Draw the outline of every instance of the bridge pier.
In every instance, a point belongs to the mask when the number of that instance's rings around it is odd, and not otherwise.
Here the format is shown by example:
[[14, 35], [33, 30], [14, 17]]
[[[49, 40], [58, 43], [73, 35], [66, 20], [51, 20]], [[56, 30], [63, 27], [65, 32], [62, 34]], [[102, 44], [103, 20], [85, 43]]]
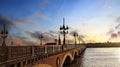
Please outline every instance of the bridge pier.
[[14, 67], [17, 67], [17, 64], [14, 64]]
[[27, 59], [27, 64], [31, 63], [31, 62], [30, 58], [28, 61]]
[[32, 64], [34, 62], [34, 58], [32, 58], [31, 60]]
[[23, 61], [13, 64], [5, 66], [6, 65], [0, 66], [3, 67], [21, 67], [27, 64], [27, 60]]
[[24, 66], [23, 65], [23, 60], [22, 62], [18, 62], [20, 63], [20, 67]]
[[26, 65], [26, 60], [22, 62], [24, 66], [25, 65]]

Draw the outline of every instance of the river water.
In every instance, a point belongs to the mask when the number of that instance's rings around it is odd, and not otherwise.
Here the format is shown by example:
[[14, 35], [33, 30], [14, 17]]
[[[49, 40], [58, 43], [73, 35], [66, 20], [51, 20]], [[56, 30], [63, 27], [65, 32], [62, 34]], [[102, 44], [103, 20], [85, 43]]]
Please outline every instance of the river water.
[[[120, 48], [87, 48], [83, 54], [79, 57], [77, 58], [70, 64], [65, 65], [64, 67], [120, 67]], [[52, 67], [48, 65], [47, 66], [43, 64], [44, 65], [36, 64], [31, 67]]]
[[81, 57], [76, 58], [74, 62], [68, 66], [66, 67], [120, 67], [120, 48], [87, 48], [84, 53]]

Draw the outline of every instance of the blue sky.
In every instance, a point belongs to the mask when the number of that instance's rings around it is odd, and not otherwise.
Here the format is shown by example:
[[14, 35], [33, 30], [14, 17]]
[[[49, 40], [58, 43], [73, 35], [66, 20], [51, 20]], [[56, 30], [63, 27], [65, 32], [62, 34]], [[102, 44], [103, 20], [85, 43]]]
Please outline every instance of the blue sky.
[[[67, 26], [68, 24], [70, 28], [70, 32], [71, 30], [77, 31], [81, 35], [85, 35], [85, 36], [84, 40], [87, 42], [105, 42], [109, 40], [114, 42], [118, 42], [119, 40], [119, 33], [118, 35], [119, 29], [115, 29], [115, 26], [120, 25], [118, 24], [120, 23], [115, 20], [120, 19], [120, 0], [1, 0], [0, 3], [0, 15], [5, 16], [6, 16], [13, 21], [14, 24], [16, 24], [16, 28], [10, 30], [11, 35], [14, 35], [25, 37], [29, 38], [26, 40], [35, 40], [33, 39], [25, 33], [24, 32], [28, 31], [33, 33], [34, 32], [38, 31], [43, 32], [48, 32], [51, 30], [55, 31], [59, 31], [59, 26], [62, 25], [62, 20], [64, 16]], [[113, 36], [114, 33], [117, 36]], [[20, 34], [22, 35], [18, 35], [18, 33]], [[109, 31], [114, 30], [111, 32]], [[68, 37], [70, 37], [69, 35]], [[109, 32], [111, 33], [108, 33]], [[104, 37], [101, 37], [102, 36]]]

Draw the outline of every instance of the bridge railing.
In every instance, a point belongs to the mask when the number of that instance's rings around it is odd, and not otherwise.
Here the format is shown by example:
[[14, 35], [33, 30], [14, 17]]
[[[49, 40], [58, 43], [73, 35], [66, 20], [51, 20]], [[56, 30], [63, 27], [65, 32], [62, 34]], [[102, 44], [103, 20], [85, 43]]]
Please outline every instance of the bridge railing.
[[35, 47], [31, 47], [33, 48], [32, 50], [33, 54], [32, 52], [33, 57], [35, 55], [41, 55], [45, 53], [45, 47], [43, 46], [33, 46]]
[[0, 48], [0, 62], [3, 61], [7, 60], [6, 51], [4, 51], [4, 50], [1, 46]]
[[58, 52], [62, 50], [62, 46], [60, 45], [47, 45], [46, 47], [45, 45], [46, 51], [46, 53], [51, 53]]
[[6, 47], [0, 47], [0, 62], [8, 60], [15, 59], [23, 57], [31, 56], [32, 55], [32, 51], [31, 47], [27, 46], [8, 46]]
[[[46, 53], [45, 54], [53, 53], [63, 51], [62, 49], [62, 45], [46, 45], [45, 47], [45, 51], [42, 51]], [[81, 46], [82, 45], [77, 45], [69, 44], [66, 46], [66, 50], [73, 49]]]
[[76, 48], [75, 47], [75, 45], [69, 44], [67, 46], [67, 50], [70, 49]]
[[[64, 51], [62, 49], [62, 45], [48, 45], [44, 46], [7, 46], [6, 48], [0, 47], [0, 62], [8, 60], [16, 59], [19, 58], [31, 56], [41, 56], [45, 54], [52, 54], [57, 52]], [[66, 50], [72, 49], [78, 47], [80, 47], [80, 45], [78, 45], [68, 44], [66, 48], [68, 49]]]
[[82, 46], [78, 44], [77, 45], [69, 44], [68, 44], [67, 46], [67, 50], [70, 49], [76, 48]]

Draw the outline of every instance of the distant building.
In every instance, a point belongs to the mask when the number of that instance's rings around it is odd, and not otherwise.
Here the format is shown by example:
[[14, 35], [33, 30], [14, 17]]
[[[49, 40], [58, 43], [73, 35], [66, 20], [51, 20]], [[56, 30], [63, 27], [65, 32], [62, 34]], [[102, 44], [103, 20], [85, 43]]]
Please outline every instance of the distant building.
[[57, 43], [53, 42], [49, 43], [44, 44], [46, 45], [57, 45]]

